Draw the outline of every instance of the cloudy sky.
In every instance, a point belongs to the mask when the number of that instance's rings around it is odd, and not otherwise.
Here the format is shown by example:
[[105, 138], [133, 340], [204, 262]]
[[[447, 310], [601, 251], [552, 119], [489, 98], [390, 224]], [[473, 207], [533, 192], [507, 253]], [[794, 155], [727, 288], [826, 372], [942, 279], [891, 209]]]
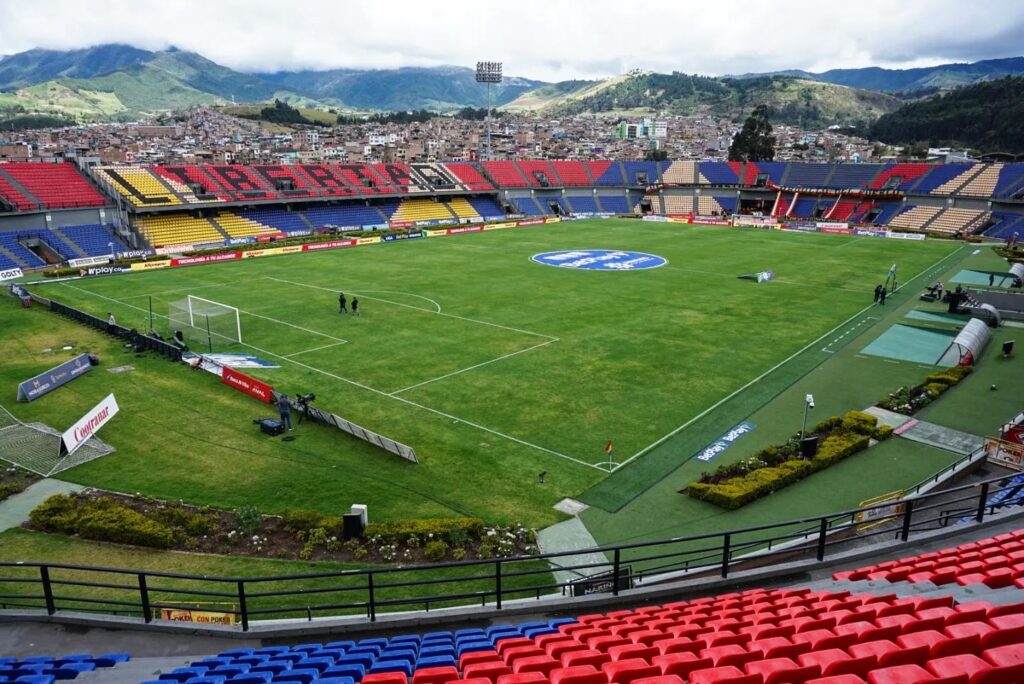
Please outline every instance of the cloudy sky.
[[243, 71], [448, 65], [471, 65], [480, 59], [504, 60], [506, 74], [549, 80], [605, 77], [636, 68], [712, 75], [793, 68], [813, 70], [863, 66], [908, 67], [1024, 54], [1024, 2], [1013, 0], [862, 0], [847, 2], [823, 0], [777, 0], [770, 2], [659, 0], [517, 0], [509, 3], [486, 0], [309, 0], [293, 3], [281, 0], [0, 0], [0, 56], [38, 47], [65, 49], [117, 42], [155, 50], [174, 45]]

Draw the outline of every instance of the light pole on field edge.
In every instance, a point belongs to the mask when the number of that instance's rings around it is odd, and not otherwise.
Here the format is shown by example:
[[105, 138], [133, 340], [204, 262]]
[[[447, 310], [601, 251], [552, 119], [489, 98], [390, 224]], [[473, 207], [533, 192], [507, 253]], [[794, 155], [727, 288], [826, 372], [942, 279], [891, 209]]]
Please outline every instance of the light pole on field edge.
[[802, 426], [800, 434], [800, 441], [802, 442], [805, 436], [808, 413], [809, 409], [814, 409], [814, 398], [812, 394], [808, 393], [805, 397]]

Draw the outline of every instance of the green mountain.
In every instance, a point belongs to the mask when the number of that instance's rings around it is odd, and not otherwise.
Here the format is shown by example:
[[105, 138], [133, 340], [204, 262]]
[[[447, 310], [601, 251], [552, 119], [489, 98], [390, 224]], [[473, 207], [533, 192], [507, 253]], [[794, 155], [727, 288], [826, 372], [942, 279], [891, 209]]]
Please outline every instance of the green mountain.
[[62, 77], [89, 78], [147, 62], [155, 53], [125, 45], [110, 44], [89, 48], [66, 51], [35, 49], [0, 59], [0, 91], [25, 87]]
[[1009, 77], [1002, 79], [963, 87], [948, 93], [909, 103], [897, 110], [880, 118], [872, 128], [872, 136], [884, 142], [898, 144], [926, 143], [932, 146], [963, 146], [988, 152], [1024, 153], [1024, 77]]
[[854, 69], [837, 69], [816, 73], [794, 70], [761, 74], [744, 74], [735, 78], [759, 78], [779, 75], [792, 76], [864, 89], [886, 92], [908, 92], [945, 90], [1013, 75], [1024, 75], [1024, 56], [1000, 59], [984, 60], [973, 63], [957, 63], [910, 69], [888, 69], [873, 67]]
[[[476, 82], [474, 70], [456, 65], [429, 68], [404, 68], [385, 70], [366, 70], [338, 69], [326, 71], [283, 72], [259, 75], [262, 79], [277, 84], [284, 89], [293, 90], [327, 102], [341, 102], [352, 108], [402, 111], [427, 108], [436, 111], [450, 111], [466, 107], [483, 107], [487, 101], [486, 87]], [[514, 77], [506, 77], [503, 83], [492, 86], [493, 103], [497, 106], [512, 101], [524, 93], [544, 85], [544, 82]]]
[[799, 124], [809, 127], [823, 127], [831, 125], [861, 125], [898, 108], [903, 102], [890, 95], [808, 80], [781, 76], [743, 79], [702, 77], [675, 72], [671, 74], [641, 73], [618, 77], [601, 82], [573, 82], [564, 87], [559, 84], [528, 93], [507, 105], [507, 109], [539, 110], [555, 115], [590, 113], [617, 115], [709, 115], [737, 117], [761, 103], [768, 104], [773, 122]]

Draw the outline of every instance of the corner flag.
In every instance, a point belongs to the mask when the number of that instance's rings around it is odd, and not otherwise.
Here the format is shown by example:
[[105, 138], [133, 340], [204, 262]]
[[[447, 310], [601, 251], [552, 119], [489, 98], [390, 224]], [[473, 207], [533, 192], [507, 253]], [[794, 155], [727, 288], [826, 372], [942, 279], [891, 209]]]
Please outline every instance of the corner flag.
[[611, 455], [613, 451], [613, 447], [611, 439], [610, 441], [609, 439], [604, 449], [606, 454]]

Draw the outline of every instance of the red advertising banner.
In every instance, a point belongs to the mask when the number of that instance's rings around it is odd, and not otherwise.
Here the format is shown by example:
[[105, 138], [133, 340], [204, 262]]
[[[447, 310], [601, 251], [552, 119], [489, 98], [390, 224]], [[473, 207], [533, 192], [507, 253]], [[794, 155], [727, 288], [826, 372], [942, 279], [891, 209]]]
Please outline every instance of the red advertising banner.
[[271, 386], [261, 381], [246, 375], [229, 367], [224, 367], [221, 375], [222, 383], [228, 385], [265, 403], [272, 403], [273, 399], [273, 391]]
[[416, 223], [412, 221], [391, 221], [388, 225], [392, 228], [402, 228], [413, 227]]
[[1024, 445], [1024, 425], [1013, 425], [1004, 431], [1003, 439], [1006, 441], [1013, 442], [1019, 444]]
[[235, 260], [242, 258], [241, 252], [231, 252], [204, 256], [199, 256], [176, 258], [171, 260], [171, 266], [180, 266], [219, 262]]
[[447, 234], [450, 235], [465, 233], [479, 232], [483, 230], [483, 225], [474, 225], [472, 226], [462, 227], [447, 229]]
[[521, 220], [516, 222], [517, 227], [525, 226], [540, 225], [546, 224], [544, 219], [529, 219], [527, 220]]
[[357, 239], [349, 239], [345, 240], [339, 240], [315, 243], [310, 243], [303, 245], [303, 251], [313, 251], [327, 249], [335, 249], [355, 246], [357, 243]]

